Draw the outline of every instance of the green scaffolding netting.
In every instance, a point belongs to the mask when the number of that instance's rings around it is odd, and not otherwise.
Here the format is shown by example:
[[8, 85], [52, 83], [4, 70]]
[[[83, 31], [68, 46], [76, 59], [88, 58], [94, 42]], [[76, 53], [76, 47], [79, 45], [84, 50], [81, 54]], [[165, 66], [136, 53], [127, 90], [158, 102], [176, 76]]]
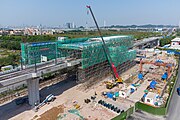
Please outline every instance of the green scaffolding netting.
[[[71, 58], [80, 59], [82, 60], [82, 68], [84, 69], [102, 62], [107, 61], [107, 59], [104, 52], [101, 38], [97, 37], [95, 38], [83, 38], [69, 39], [59, 40], [56, 42], [50, 42], [30, 43], [22, 43], [21, 46], [22, 60], [25, 64], [29, 64], [28, 65], [41, 62], [41, 56], [46, 56], [48, 60], [51, 60], [57, 58], [67, 57]], [[128, 50], [133, 44], [133, 36], [121, 35], [119, 36], [115, 36], [103, 37], [107, 47], [107, 51], [109, 51], [110, 56], [112, 60], [115, 65], [116, 66], [128, 60], [133, 60], [136, 56], [136, 52], [131, 50], [132, 51]]]
[[115, 66], [119, 66], [118, 65], [123, 63], [124, 62], [129, 61], [127, 60], [132, 60], [136, 58], [136, 51], [134, 50], [128, 50], [128, 48], [124, 46], [119, 46], [121, 47], [109, 47], [110, 55], [111, 58], [113, 63], [114, 63]]
[[55, 59], [57, 52], [57, 42], [40, 42], [38, 43], [21, 43], [21, 48], [22, 62], [25, 64], [32, 65], [30, 64], [40, 63], [41, 61], [41, 56], [43, 56], [47, 57], [48, 61], [49, 60]]
[[[66, 42], [62, 42], [62, 41], [58, 44], [58, 48], [61, 53], [60, 52], [60, 57], [65, 57], [70, 56], [73, 54], [77, 53], [77, 51], [81, 51], [79, 58], [82, 59], [82, 67], [83, 69], [105, 61], [107, 60], [103, 49], [102, 42], [100, 38], [88, 38], [90, 39], [84, 38], [79, 39], [67, 40]], [[103, 37], [105, 41], [107, 47], [113, 62], [114, 62], [115, 66], [116, 66], [128, 60], [133, 60], [136, 56], [136, 52], [134, 51], [129, 51], [128, 48], [130, 48], [133, 44], [133, 40], [132, 36], [111, 36], [109, 37]]]

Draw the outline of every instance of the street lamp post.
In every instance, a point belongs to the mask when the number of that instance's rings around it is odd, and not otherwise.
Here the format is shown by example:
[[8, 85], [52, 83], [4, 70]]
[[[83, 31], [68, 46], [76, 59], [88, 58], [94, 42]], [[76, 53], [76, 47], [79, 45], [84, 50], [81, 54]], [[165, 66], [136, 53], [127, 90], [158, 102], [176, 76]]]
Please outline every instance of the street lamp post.
[[23, 66], [22, 59], [22, 55], [20, 51], [21, 64], [21, 70], [23, 70]]
[[37, 73], [37, 69], [36, 60], [35, 51], [33, 55], [35, 62], [35, 73]]
[[57, 65], [57, 46], [55, 46], [55, 65]]
[[57, 65], [57, 60], [56, 51], [55, 54], [55, 65]]

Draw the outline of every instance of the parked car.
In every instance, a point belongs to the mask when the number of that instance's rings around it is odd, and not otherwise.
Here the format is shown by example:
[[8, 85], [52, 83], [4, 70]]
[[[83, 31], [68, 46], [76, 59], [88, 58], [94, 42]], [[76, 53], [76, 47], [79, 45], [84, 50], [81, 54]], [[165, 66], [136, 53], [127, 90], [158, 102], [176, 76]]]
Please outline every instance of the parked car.
[[16, 105], [21, 105], [25, 103], [28, 103], [28, 98], [26, 97], [22, 97], [15, 100]]
[[177, 90], [178, 95], [180, 96], [180, 87], [178, 87]]

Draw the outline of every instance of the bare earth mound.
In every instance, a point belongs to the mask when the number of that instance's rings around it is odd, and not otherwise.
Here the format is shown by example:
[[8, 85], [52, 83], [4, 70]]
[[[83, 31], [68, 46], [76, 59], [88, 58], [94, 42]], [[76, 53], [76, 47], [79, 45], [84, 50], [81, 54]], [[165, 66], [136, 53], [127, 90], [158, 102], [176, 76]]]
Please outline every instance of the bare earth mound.
[[36, 120], [56, 120], [59, 113], [63, 113], [64, 111], [64, 107], [65, 106], [61, 105], [57, 107], [54, 107], [51, 109], [47, 111], [41, 115], [39, 116], [41, 117]]

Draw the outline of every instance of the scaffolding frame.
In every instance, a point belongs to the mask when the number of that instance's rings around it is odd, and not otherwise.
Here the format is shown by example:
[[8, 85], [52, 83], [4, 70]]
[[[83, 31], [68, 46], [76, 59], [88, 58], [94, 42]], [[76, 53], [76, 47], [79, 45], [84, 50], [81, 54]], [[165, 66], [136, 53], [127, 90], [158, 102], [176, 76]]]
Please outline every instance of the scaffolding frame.
[[[104, 52], [101, 40], [97, 37], [98, 38], [90, 38], [67, 40], [66, 42], [61, 40], [61, 44], [58, 44], [58, 50], [63, 51], [63, 55], [62, 53], [60, 57], [68, 57], [72, 58], [81, 59], [81, 64], [79, 68], [78, 66], [77, 77], [77, 82], [81, 83], [87, 81], [89, 81], [86, 85], [87, 88], [91, 86], [92, 84], [109, 76], [112, 76], [109, 63], [108, 62]], [[135, 65], [135, 62], [133, 61], [136, 57], [136, 51], [128, 49], [131, 48], [133, 44], [133, 37], [131, 36], [109, 36], [111, 37], [106, 37], [104, 38], [113, 62], [117, 68], [118, 75]]]
[[[102, 42], [100, 38], [98, 37], [94, 37], [96, 38], [80, 38], [72, 39], [58, 40], [57, 42], [39, 43], [22, 43], [21, 45], [23, 61], [28, 64], [33, 64], [36, 62], [40, 62], [40, 55], [48, 56], [49, 60], [57, 58], [60, 58], [68, 60], [77, 59], [81, 59], [81, 64], [78, 68], [77, 73], [77, 82], [84, 82], [90, 80], [91, 82], [87, 86], [87, 87], [92, 85], [91, 84], [95, 83], [99, 80], [101, 80], [109, 76], [112, 76], [110, 68], [110, 66], [104, 52]], [[106, 44], [113, 62], [117, 69], [118, 74], [120, 74], [135, 65], [135, 62], [133, 61], [136, 57], [136, 51], [132, 50], [128, 50], [133, 46], [133, 38], [132, 36], [122, 35], [117, 35], [119, 36], [114, 36], [104, 37], [104, 40]], [[47, 48], [49, 48], [42, 54], [41, 50]], [[34, 56], [36, 59], [36, 61], [34, 61]]]

